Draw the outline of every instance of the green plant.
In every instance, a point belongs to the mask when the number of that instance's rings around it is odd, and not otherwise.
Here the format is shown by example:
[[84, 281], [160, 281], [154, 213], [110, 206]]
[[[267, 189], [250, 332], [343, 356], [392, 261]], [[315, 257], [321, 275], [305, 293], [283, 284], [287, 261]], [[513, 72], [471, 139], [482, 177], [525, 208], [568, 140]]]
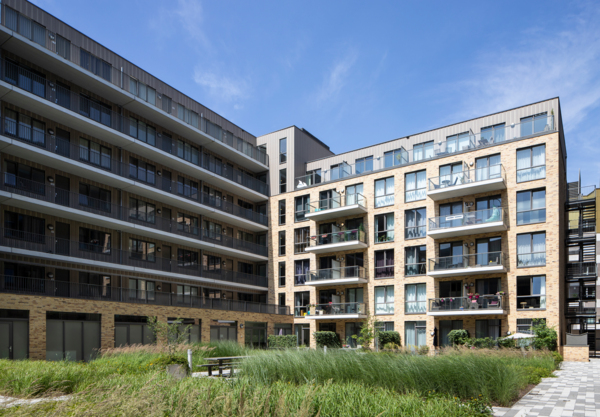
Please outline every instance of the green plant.
[[498, 342], [499, 347], [504, 348], [514, 348], [515, 346], [515, 341], [514, 339], [510, 339], [503, 337], [497, 339], [497, 344]]
[[401, 347], [397, 344], [392, 342], [389, 342], [383, 345], [383, 349], [390, 350], [396, 350], [400, 348]]
[[555, 362], [556, 367], [558, 370], [558, 368], [563, 361], [564, 360], [562, 355], [557, 351], [552, 351], [553, 358]]
[[457, 329], [449, 332], [448, 337], [449, 343], [454, 346], [461, 345], [463, 345], [467, 343], [469, 339], [469, 333], [467, 330], [461, 329]]
[[417, 351], [419, 355], [424, 356], [428, 355], [430, 350], [428, 345], [422, 345], [420, 346], [419, 346]]
[[489, 337], [485, 337], [487, 338], [475, 338], [471, 339], [466, 343], [472, 346], [478, 348], [485, 348], [489, 349], [494, 348], [496, 344], [495, 340]]
[[378, 330], [379, 326], [379, 323], [376, 318], [371, 315], [369, 311], [367, 311], [367, 317], [363, 321], [358, 335], [353, 335], [352, 338], [356, 340], [358, 344], [362, 346], [362, 349], [369, 350], [372, 342], [379, 335], [380, 331]]
[[378, 334], [379, 345], [385, 347], [386, 344], [392, 343], [398, 346], [399, 348], [401, 345], [401, 338], [399, 332], [395, 331], [379, 331]]
[[295, 348], [297, 345], [297, 335], [268, 335], [268, 344], [269, 348]]
[[326, 331], [318, 331], [313, 333], [316, 343], [317, 347], [322, 347], [326, 346], [329, 348], [340, 348], [341, 346], [340, 340], [338, 335], [334, 332]]
[[147, 325], [153, 333], [156, 341], [160, 343], [166, 344], [167, 352], [168, 356], [174, 356], [177, 350], [177, 346], [187, 342], [189, 338], [189, 333], [191, 326], [189, 325], [183, 328], [181, 328], [183, 322], [179, 317], [171, 323], [160, 321], [158, 321], [157, 317], [149, 317], [147, 321]]
[[534, 319], [532, 328], [533, 332], [536, 337], [532, 341], [534, 348], [539, 349], [547, 349], [552, 351], [556, 351], [557, 347], [557, 338], [558, 338], [556, 330], [552, 327], [547, 327], [545, 320]]
[[533, 366], [526, 366], [525, 370], [528, 376], [528, 380], [529, 384], [538, 384], [541, 382], [541, 378], [545, 378], [552, 377], [552, 370], [545, 368]]

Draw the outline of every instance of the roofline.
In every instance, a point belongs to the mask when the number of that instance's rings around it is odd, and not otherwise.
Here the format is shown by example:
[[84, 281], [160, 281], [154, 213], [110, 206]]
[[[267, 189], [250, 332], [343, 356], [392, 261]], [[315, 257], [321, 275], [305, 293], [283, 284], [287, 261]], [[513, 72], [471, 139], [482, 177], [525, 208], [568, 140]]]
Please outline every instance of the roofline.
[[331, 151], [329, 146], [322, 141], [307, 130], [304, 128], [300, 128], [295, 125], [290, 125], [290, 126], [283, 128], [264, 134], [257, 137], [257, 139], [265, 136], [293, 128], [302, 132], [306, 134], [326, 148], [327, 150]]
[[462, 121], [457, 122], [447, 125], [435, 128], [425, 131], [411, 134], [400, 137], [386, 141], [374, 144], [360, 148], [353, 149], [342, 153], [307, 161], [306, 164], [330, 158], [334, 156], [339, 156], [350, 153], [391, 142], [403, 139], [407, 139], [411, 136], [420, 135], [435, 131], [436, 130], [443, 129], [461, 123], [465, 123], [482, 118], [492, 116], [525, 107], [549, 101], [557, 99], [559, 100], [559, 108], [560, 106], [560, 100], [559, 96], [558, 96], [543, 100], [508, 109], [485, 115], [476, 117]]

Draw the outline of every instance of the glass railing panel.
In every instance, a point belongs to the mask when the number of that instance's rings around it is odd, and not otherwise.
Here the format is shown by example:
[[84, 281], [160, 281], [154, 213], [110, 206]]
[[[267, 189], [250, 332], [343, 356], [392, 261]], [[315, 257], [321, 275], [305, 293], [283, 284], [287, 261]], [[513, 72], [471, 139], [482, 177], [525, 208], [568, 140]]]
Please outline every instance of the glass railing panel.
[[500, 164], [491, 166], [474, 169], [435, 177], [429, 179], [429, 191], [437, 190], [475, 183], [498, 178], [506, 179], [504, 167]]
[[538, 252], [534, 253], [517, 253], [517, 266], [520, 267], [543, 266], [546, 265], [546, 252]]
[[331, 303], [311, 305], [306, 314], [309, 315], [322, 315], [331, 316], [351, 314], [366, 314], [366, 309], [364, 303], [355, 302], [353, 303]]
[[474, 225], [482, 225], [486, 223], [492, 223], [506, 220], [504, 217], [504, 210], [500, 207], [494, 207], [489, 209], [467, 212], [437, 217], [429, 218], [429, 231], [454, 228], [458, 227]]
[[498, 251], [499, 252], [491, 252], [441, 257], [429, 259], [429, 271], [447, 271], [455, 269], [480, 268], [485, 267], [493, 267], [503, 265], [504, 261], [502, 252]]
[[414, 263], [410, 264], [405, 264], [405, 276], [409, 276], [426, 275], [426, 263]]
[[311, 236], [310, 241], [310, 247], [317, 246], [347, 242], [358, 241], [366, 243], [366, 233], [358, 229], [349, 230]]
[[473, 295], [466, 297], [447, 297], [428, 299], [429, 304], [428, 309], [429, 312], [460, 311], [465, 311], [498, 310], [502, 310], [505, 296], [500, 293], [495, 295]]
[[525, 211], [517, 212], [517, 225], [521, 225], [537, 223], [546, 222], [546, 209], [544, 208], [542, 209], [538, 209]]
[[348, 278], [365, 278], [365, 271], [364, 267], [358, 266], [346, 266], [348, 267], [343, 267], [323, 269], [309, 271], [307, 275], [307, 282], [315, 281], [334, 280]]

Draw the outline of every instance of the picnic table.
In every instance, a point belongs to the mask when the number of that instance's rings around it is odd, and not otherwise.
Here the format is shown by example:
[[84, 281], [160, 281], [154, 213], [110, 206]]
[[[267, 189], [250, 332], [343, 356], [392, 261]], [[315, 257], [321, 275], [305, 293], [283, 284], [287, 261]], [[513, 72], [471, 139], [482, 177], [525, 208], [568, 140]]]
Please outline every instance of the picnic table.
[[212, 368], [216, 366], [218, 367], [219, 376], [223, 376], [223, 369], [230, 367], [230, 377], [233, 372], [233, 365], [239, 363], [235, 361], [238, 361], [242, 359], [248, 358], [248, 356], [234, 356], [230, 357], [220, 357], [206, 358], [206, 361], [212, 362], [206, 365], [196, 365], [199, 367], [204, 367], [208, 368], [208, 375], [212, 377]]

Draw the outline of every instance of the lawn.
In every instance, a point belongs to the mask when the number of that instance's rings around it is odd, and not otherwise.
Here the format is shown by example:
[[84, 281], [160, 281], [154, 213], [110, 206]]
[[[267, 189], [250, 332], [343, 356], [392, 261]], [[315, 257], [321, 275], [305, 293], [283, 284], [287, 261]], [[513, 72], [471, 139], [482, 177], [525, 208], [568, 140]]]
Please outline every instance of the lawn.
[[243, 366], [239, 377], [232, 380], [188, 378], [177, 382], [167, 375], [161, 362], [163, 355], [159, 347], [122, 349], [107, 353], [88, 363], [29, 361], [0, 361], [0, 395], [27, 397], [43, 397], [71, 394], [71, 400], [0, 409], [0, 415], [73, 416], [190, 416], [336, 416], [341, 415], [364, 416], [484, 416], [485, 404], [509, 404], [532, 382], [539, 382], [539, 376], [548, 376], [556, 367], [551, 354], [529, 352], [527, 357], [513, 351], [455, 350], [433, 357], [398, 354], [329, 351], [326, 355], [321, 351], [312, 350], [266, 351], [250, 350], [230, 344], [215, 346], [194, 345], [194, 363], [199, 364], [208, 356], [250, 355]]

